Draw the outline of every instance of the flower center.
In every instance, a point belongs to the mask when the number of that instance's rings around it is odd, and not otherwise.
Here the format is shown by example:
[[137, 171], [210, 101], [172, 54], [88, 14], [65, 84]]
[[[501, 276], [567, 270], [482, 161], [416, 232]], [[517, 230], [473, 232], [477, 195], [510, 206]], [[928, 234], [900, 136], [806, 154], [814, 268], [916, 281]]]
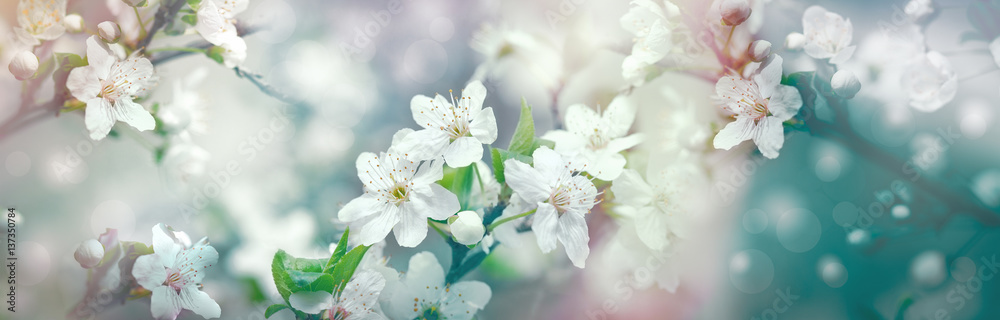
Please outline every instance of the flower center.
[[588, 141], [588, 148], [592, 150], [597, 150], [605, 148], [610, 140], [606, 136], [606, 135], [597, 128], [594, 128], [594, 132], [589, 136]]
[[557, 211], [560, 216], [564, 213], [569, 210], [569, 207], [572, 203], [572, 197], [571, 193], [572, 189], [570, 187], [563, 185], [559, 185], [552, 193], [549, 198], [549, 203], [555, 207]]
[[328, 318], [331, 320], [343, 320], [348, 318], [348, 317], [352, 314], [343, 308], [344, 307], [339, 306], [334, 307], [336, 308], [330, 309], [328, 311]]
[[167, 268], [167, 278], [163, 284], [172, 288], [179, 293], [183, 287], [187, 285], [188, 283], [184, 276], [179, 270], [171, 268]]
[[418, 320], [438, 320], [445, 319], [444, 315], [442, 315], [440, 311], [436, 305], [432, 305], [425, 308], [416, 318]]
[[390, 201], [397, 205], [402, 202], [406, 201], [408, 198], [408, 188], [404, 185], [399, 185], [397, 184], [395, 188], [390, 192], [391, 199]]

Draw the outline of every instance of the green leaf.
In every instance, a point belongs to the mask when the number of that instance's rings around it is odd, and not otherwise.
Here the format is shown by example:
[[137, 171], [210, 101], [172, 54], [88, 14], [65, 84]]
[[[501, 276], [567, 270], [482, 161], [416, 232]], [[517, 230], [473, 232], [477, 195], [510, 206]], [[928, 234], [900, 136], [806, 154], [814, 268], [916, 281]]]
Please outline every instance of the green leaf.
[[225, 61], [222, 55], [225, 51], [225, 49], [219, 46], [213, 46], [207, 50], [205, 54], [210, 58], [217, 62], [217, 63], [221, 64]]
[[512, 153], [524, 155], [530, 155], [534, 149], [535, 131], [531, 109], [524, 98], [522, 98], [521, 107], [520, 118], [513, 135], [508, 150]]
[[197, 24], [197, 15], [193, 14], [186, 14], [181, 17], [181, 21], [193, 26]]
[[491, 148], [491, 159], [495, 174], [496, 180], [501, 184], [505, 184], [504, 169], [504, 163], [503, 165], [504, 160], [500, 152], [502, 150], [495, 148]]
[[341, 238], [338, 243], [334, 252], [331, 256], [324, 268], [324, 273], [331, 273], [334, 267], [345, 254], [347, 251], [347, 242], [349, 234], [349, 228], [344, 230], [344, 232]]
[[471, 165], [457, 169], [449, 189], [456, 195], [457, 195], [461, 206], [461, 210], [470, 210], [469, 206], [471, 198], [471, 189], [476, 178], [473, 166], [476, 164]]
[[288, 298], [292, 293], [307, 289], [323, 274], [324, 261], [319, 259], [312, 259], [296, 258], [288, 254], [284, 250], [279, 250], [275, 255], [272, 262], [272, 275], [274, 279], [275, 285], [284, 300], [288, 303]]
[[265, 318], [268, 318], [274, 314], [282, 310], [289, 308], [289, 306], [285, 304], [273, 304], [266, 309], [265, 314]]
[[334, 277], [330, 274], [323, 273], [318, 277], [305, 288], [305, 291], [311, 291], [315, 292], [322, 291], [332, 293], [335, 288], [335, 282]]
[[68, 71], [75, 67], [79, 67], [88, 65], [88, 61], [76, 54], [70, 53], [53, 53], [56, 62], [59, 66], [57, 70]]
[[202, 0], [187, 0], [187, 4], [193, 8], [199, 6]]
[[343, 288], [353, 275], [358, 265], [369, 248], [369, 246], [361, 245], [351, 250], [338, 262], [334, 268], [332, 276], [333, 278], [335, 287], [337, 291], [343, 290]]

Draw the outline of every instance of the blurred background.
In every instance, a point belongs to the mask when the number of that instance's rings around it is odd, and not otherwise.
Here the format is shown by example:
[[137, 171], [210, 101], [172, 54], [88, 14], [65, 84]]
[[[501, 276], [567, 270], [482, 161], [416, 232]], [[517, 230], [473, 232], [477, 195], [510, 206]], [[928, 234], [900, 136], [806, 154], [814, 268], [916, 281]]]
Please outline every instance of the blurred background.
[[[538, 133], [557, 127], [561, 110], [574, 103], [605, 104], [626, 85], [620, 68], [632, 39], [618, 21], [629, 9], [628, 1], [581, 0], [511, 1], [389, 0], [359, 1], [252, 0], [240, 20], [271, 26], [247, 37], [248, 57], [243, 65], [299, 101], [290, 104], [279, 101], [210, 59], [195, 54], [156, 66], [159, 81], [149, 100], [165, 105], [182, 101], [194, 107], [192, 149], [158, 157], [149, 140], [122, 134], [97, 142], [88, 138], [81, 111], [47, 118], [0, 137], [0, 205], [16, 208], [19, 261], [18, 313], [0, 312], [0, 319], [63, 319], [82, 296], [87, 273], [72, 257], [78, 243], [116, 227], [122, 240], [150, 242], [152, 226], [163, 222], [196, 238], [207, 236], [220, 253], [220, 262], [205, 277], [204, 289], [222, 305], [223, 319], [263, 319], [264, 308], [279, 300], [270, 275], [271, 256], [280, 248], [298, 257], [322, 257], [344, 230], [334, 219], [341, 205], [362, 193], [353, 164], [359, 153], [386, 150], [396, 129], [415, 126], [408, 105], [413, 96], [463, 88], [470, 79], [483, 79], [488, 91], [485, 105], [495, 108], [501, 147], [506, 145], [516, 123], [522, 96], [533, 106]], [[957, 98], [935, 113], [924, 113], [891, 105], [882, 99], [901, 89], [876, 85], [873, 71], [894, 48], [879, 38], [901, 26], [896, 20], [907, 1], [772, 1], [755, 4], [754, 19], [762, 26], [752, 38], [769, 40], [785, 59], [785, 74], [816, 68], [806, 55], [780, 49], [788, 32], [802, 32], [801, 13], [815, 3], [852, 20], [858, 50], [849, 68], [862, 76], [862, 92], [848, 104], [849, 122], [841, 124], [861, 141], [800, 132], [790, 133], [778, 159], [767, 160], [752, 154], [710, 164], [716, 183], [728, 183], [737, 191], [729, 198], [706, 205], [709, 226], [678, 255], [627, 271], [615, 267], [623, 242], [612, 219], [597, 210], [590, 218], [593, 252], [585, 270], [567, 267], [560, 252], [542, 255], [534, 245], [499, 249], [470, 278], [490, 283], [494, 297], [476, 319], [1000, 319], [1000, 280], [992, 280], [1000, 247], [1000, 133], [996, 128], [1000, 80], [998, 67], [983, 41], [962, 41], [960, 35], [972, 29], [966, 12], [973, 1], [935, 1], [935, 16], [923, 29], [927, 47], [948, 57], [960, 79]], [[90, 28], [107, 19], [128, 20], [120, 0], [69, 1], [67, 12], [80, 14]], [[410, 255], [428, 249], [446, 266], [451, 261], [447, 244], [431, 235], [418, 248], [404, 250], [388, 239], [389, 265], [404, 271]], [[655, 84], [705, 99], [714, 92], [714, 82], [690, 75], [666, 75]], [[20, 82], [0, 71], [0, 120], [12, 116], [21, 102]], [[104, 310], [96, 319], [146, 319], [149, 305], [134, 302]], [[676, 294], [648, 284], [665, 267], [681, 274]], [[16, 26], [16, 0], [0, 3], [0, 31], [8, 36]], [[66, 35], [53, 44], [53, 51], [83, 54], [85, 35]], [[653, 98], [642, 106], [670, 113], [674, 104]], [[163, 40], [177, 46], [199, 39], [196, 34]], [[14, 53], [0, 48], [4, 66]], [[664, 125], [639, 119], [637, 127]], [[271, 124], [288, 118], [289, 124], [279, 129]], [[185, 311], [181, 319], [201, 318]]]

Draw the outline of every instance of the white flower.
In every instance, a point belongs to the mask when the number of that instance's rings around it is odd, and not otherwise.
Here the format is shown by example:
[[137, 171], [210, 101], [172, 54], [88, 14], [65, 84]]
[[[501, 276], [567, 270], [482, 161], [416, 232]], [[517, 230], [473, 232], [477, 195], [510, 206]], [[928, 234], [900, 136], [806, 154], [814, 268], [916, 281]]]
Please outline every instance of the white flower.
[[473, 245], [479, 242], [483, 237], [485, 230], [482, 219], [475, 211], [462, 211], [457, 214], [457, 219], [450, 223], [451, 231], [457, 242], [466, 245]]
[[488, 285], [479, 281], [463, 281], [452, 284], [445, 283], [445, 273], [439, 262], [433, 254], [425, 251], [412, 256], [404, 279], [394, 285], [390, 300], [383, 300], [389, 307], [383, 309], [390, 319], [431, 319], [464, 320], [472, 319], [477, 311], [482, 309], [490, 300], [492, 293]]
[[83, 242], [79, 245], [74, 254], [74, 258], [83, 268], [88, 269], [95, 267], [103, 258], [105, 253], [105, 250], [102, 244], [96, 239], [90, 239]]
[[359, 270], [345, 286], [343, 290], [337, 291], [337, 295], [322, 291], [313, 292], [307, 291], [294, 292], [289, 298], [289, 302], [293, 308], [308, 314], [320, 314], [324, 309], [329, 320], [368, 320], [385, 319], [371, 309], [378, 303], [379, 295], [386, 283], [385, 278], [377, 272], [366, 270]]
[[[384, 153], [380, 156], [366, 152], [359, 156], [356, 163], [359, 178], [364, 185], [365, 194], [347, 203], [338, 213], [338, 218], [342, 221], [361, 226], [352, 227], [361, 244], [370, 245], [383, 239], [391, 229], [400, 245], [406, 247], [416, 247], [427, 235], [427, 218], [442, 220], [449, 218], [461, 208], [456, 195], [435, 183], [443, 177], [443, 168], [436, 160], [421, 164], [391, 153]], [[421, 171], [416, 171], [419, 164]]]
[[14, 30], [19, 40], [32, 46], [40, 44], [41, 41], [50, 40], [54, 40], [66, 32], [62, 20], [65, 16], [67, 0], [22, 0], [18, 3], [17, 10], [17, 18], [20, 28]]
[[73, 33], [78, 33], [83, 31], [85, 27], [84, 20], [80, 15], [76, 14], [70, 14], [65, 16], [63, 24], [67, 31]]
[[916, 60], [904, 74], [902, 79], [904, 88], [909, 95], [909, 105], [915, 109], [925, 112], [933, 112], [954, 99], [957, 92], [958, 78], [948, 59], [940, 53], [934, 51], [930, 51]]
[[749, 2], [746, 0], [725, 0], [719, 5], [723, 23], [729, 26], [734, 26], [739, 25], [748, 19], [752, 11]]
[[997, 38], [990, 42], [989, 46], [988, 47], [991, 54], [994, 59], [994, 60], [998, 67], [1000, 67], [1000, 37], [997, 37]]
[[905, 6], [903, 10], [911, 19], [916, 20], [920, 20], [929, 16], [934, 13], [934, 9], [933, 4], [931, 0], [910, 0]]
[[165, 131], [176, 134], [189, 134], [194, 135], [203, 134], [208, 131], [208, 125], [207, 104], [205, 100], [197, 90], [208, 73], [202, 67], [189, 72], [186, 77], [173, 82], [172, 101], [161, 106], [157, 113]]
[[716, 92], [724, 109], [735, 114], [735, 121], [730, 123], [717, 134], [714, 140], [714, 148], [728, 150], [743, 141], [752, 139], [764, 157], [775, 159], [784, 141], [783, 122], [793, 117], [802, 106], [802, 100], [798, 91], [793, 87], [780, 84], [783, 59], [779, 56], [774, 56], [759, 67], [750, 80], [732, 76], [722, 77], [716, 84]]
[[134, 96], [143, 94], [152, 81], [153, 67], [149, 60], [136, 54], [121, 60], [106, 43], [97, 40], [97, 36], [92, 36], [87, 39], [87, 59], [90, 65], [74, 68], [70, 73], [67, 80], [67, 87], [75, 98], [86, 103], [85, 123], [92, 139], [99, 140], [106, 136], [116, 121], [123, 121], [141, 131], [150, 130], [155, 127], [155, 120], [143, 107], [133, 101]]
[[206, 166], [211, 157], [209, 152], [191, 141], [190, 135], [184, 134], [174, 136], [170, 141], [169, 147], [163, 156], [160, 171], [164, 184], [172, 190], [178, 192], [186, 190], [189, 185], [206, 175]]
[[249, 0], [203, 0], [197, 10], [197, 22], [194, 28], [207, 41], [226, 50], [222, 54], [225, 64], [229, 69], [243, 63], [246, 57], [246, 43], [237, 33], [235, 16], [248, 8]]
[[787, 34], [785, 41], [785, 48], [789, 50], [798, 50], [802, 49], [805, 45], [806, 41], [805, 35], [801, 33], [794, 32]]
[[627, 81], [639, 84], [645, 80], [646, 68], [662, 59], [675, 48], [672, 38], [673, 31], [678, 25], [670, 19], [676, 20], [680, 15], [680, 9], [669, 1], [663, 1], [663, 7], [650, 0], [633, 0], [629, 11], [620, 19], [620, 23], [623, 28], [635, 36], [634, 43], [631, 53], [622, 63], [623, 75]]
[[492, 108], [482, 108], [487, 91], [480, 81], [474, 81], [469, 83], [462, 92], [462, 97], [456, 101], [453, 95], [450, 102], [439, 94], [432, 98], [422, 95], [415, 96], [411, 101], [411, 110], [415, 121], [423, 128], [407, 135], [397, 147], [408, 158], [418, 160], [428, 160], [443, 156], [447, 165], [454, 168], [465, 167], [482, 158], [483, 150], [482, 145], [494, 142], [497, 137], [497, 124]]
[[30, 51], [24, 50], [26, 51], [21, 51], [14, 55], [11, 60], [8, 67], [9, 71], [14, 75], [16, 79], [22, 81], [30, 79], [34, 77], [39, 67], [39, 59]]
[[585, 166], [584, 170], [601, 180], [610, 181], [620, 175], [626, 163], [625, 157], [619, 153], [640, 143], [642, 139], [641, 135], [635, 134], [626, 136], [634, 121], [636, 112], [635, 107], [629, 102], [627, 97], [617, 96], [601, 114], [582, 104], [571, 105], [567, 109], [564, 117], [566, 130], [552, 130], [543, 135], [541, 138], [555, 142], [555, 150], [562, 155], [581, 159], [585, 161]]
[[831, 86], [834, 92], [839, 96], [849, 99], [853, 98], [861, 88], [861, 85], [856, 75], [852, 71], [845, 69], [837, 71], [832, 77], [831, 82]]
[[175, 319], [182, 309], [188, 309], [205, 318], [219, 318], [222, 310], [215, 301], [199, 288], [207, 268], [218, 262], [218, 252], [208, 244], [207, 238], [203, 238], [192, 246], [185, 246], [183, 237], [187, 234], [180, 237], [162, 224], [153, 227], [153, 254], [144, 255], [137, 258], [132, 273], [140, 286], [152, 292], [150, 306], [153, 317], [157, 319]]
[[823, 7], [814, 5], [806, 9], [802, 19], [805, 38], [804, 50], [808, 56], [818, 59], [829, 59], [829, 63], [840, 64], [849, 59], [857, 47], [850, 45], [853, 33], [852, 23], [838, 14], [830, 12]]
[[633, 220], [636, 233], [641, 241], [652, 250], [663, 250], [670, 244], [672, 239], [689, 237], [691, 233], [690, 228], [692, 209], [687, 200], [695, 196], [691, 193], [703, 180], [693, 165], [676, 164], [660, 170], [650, 170], [645, 179], [635, 170], [629, 169], [613, 182], [611, 189], [615, 196], [616, 206], [615, 211], [623, 216]]
[[122, 31], [119, 25], [112, 21], [105, 21], [98, 24], [98, 33], [101, 38], [105, 41], [109, 43], [117, 43], [120, 39], [122, 35]]
[[597, 190], [591, 181], [582, 175], [574, 174], [576, 164], [566, 160], [557, 153], [546, 147], [540, 147], [533, 152], [534, 167], [513, 159], [505, 160], [505, 176], [507, 184], [526, 202], [537, 206], [532, 225], [540, 249], [547, 253], [556, 248], [557, 240], [563, 244], [568, 256], [575, 266], [583, 268], [589, 252], [589, 236], [585, 216], [596, 203]]

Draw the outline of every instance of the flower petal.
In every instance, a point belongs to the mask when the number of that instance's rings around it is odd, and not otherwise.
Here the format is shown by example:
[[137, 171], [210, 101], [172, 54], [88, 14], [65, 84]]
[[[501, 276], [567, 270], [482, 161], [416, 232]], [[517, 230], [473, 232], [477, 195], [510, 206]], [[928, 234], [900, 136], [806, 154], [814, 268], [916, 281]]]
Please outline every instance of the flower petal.
[[109, 45], [96, 37], [98, 36], [91, 36], [86, 40], [87, 46], [87, 61], [89, 66], [92, 67], [95, 73], [99, 79], [107, 79], [113, 65], [117, 60], [108, 46]]
[[562, 154], [576, 154], [585, 148], [587, 144], [587, 140], [583, 137], [565, 130], [550, 130], [540, 137], [543, 139], [555, 142], [555, 151]]
[[600, 180], [609, 181], [613, 180], [621, 174], [626, 164], [626, 160], [624, 156], [616, 152], [597, 152], [594, 158], [589, 161], [586, 171], [592, 174], [596, 178]]
[[215, 248], [207, 244], [207, 239], [204, 239], [189, 249], [182, 250], [178, 255], [175, 268], [184, 271], [193, 270], [194, 274], [190, 276], [189, 280], [195, 283], [200, 283], [204, 276], [207, 268], [217, 264], [219, 255]]
[[436, 220], [443, 220], [449, 218], [461, 209], [461, 207], [456, 195], [442, 186], [437, 184], [429, 184], [429, 193], [419, 193], [412, 195], [407, 204], [410, 205], [421, 218], [425, 218], [429, 217]]
[[195, 286], [187, 286], [182, 289], [180, 293], [180, 304], [182, 308], [187, 309], [207, 319], [218, 318], [221, 316], [221, 309], [218, 303], [211, 298], [207, 293], [200, 290]]
[[136, 258], [132, 271], [132, 274], [135, 278], [138, 284], [144, 288], [150, 290], [162, 286], [166, 279], [167, 275], [163, 264], [158, 254], [147, 254]]
[[378, 297], [386, 284], [386, 280], [382, 275], [375, 271], [365, 270], [355, 274], [353, 278], [345, 287], [339, 298], [339, 305], [352, 314], [362, 314], [372, 309], [378, 301]]
[[487, 94], [487, 91], [483, 84], [479, 81], [473, 81], [468, 83], [461, 93], [461, 98], [469, 100], [468, 108], [469, 106], [468, 114], [478, 114], [483, 109], [482, 107]]
[[170, 236], [168, 227], [161, 223], [156, 225], [152, 229], [152, 245], [155, 253], [160, 256], [162, 265], [169, 267], [173, 267], [178, 253], [184, 248], [176, 242], [174, 237]]
[[646, 207], [639, 210], [638, 216], [634, 224], [636, 228], [637, 235], [643, 243], [651, 249], [656, 250], [662, 250], [669, 242], [667, 236], [668, 229], [665, 226], [665, 222], [661, 216], [663, 213], [652, 207]]
[[492, 108], [485, 108], [474, 115], [472, 120], [469, 125], [470, 127], [470, 134], [484, 144], [489, 144], [495, 142], [498, 134], [497, 129], [497, 122]]
[[593, 129], [599, 127], [601, 120], [600, 115], [595, 111], [589, 107], [583, 104], [575, 104], [567, 107], [564, 118], [565, 127], [568, 131], [581, 136], [587, 136], [592, 134]]
[[624, 136], [629, 132], [636, 116], [636, 108], [626, 96], [619, 95], [611, 101], [602, 116], [610, 126], [607, 130], [608, 137], [615, 138]]
[[586, 260], [590, 252], [589, 245], [589, 237], [587, 225], [583, 215], [571, 212], [567, 212], [558, 218], [558, 230], [556, 233], [558, 239], [564, 246], [567, 254], [574, 265], [579, 268], [584, 268]]
[[181, 311], [180, 298], [178, 294], [173, 288], [166, 286], [159, 286], [151, 290], [150, 310], [153, 317], [158, 320], [174, 320]]
[[155, 129], [155, 120], [149, 112], [145, 110], [142, 106], [134, 102], [130, 99], [121, 99], [116, 101], [115, 100], [114, 108], [115, 118], [128, 124], [140, 131], [145, 131]]
[[421, 243], [426, 238], [427, 230], [427, 219], [426, 212], [422, 212], [415, 208], [414, 201], [412, 200], [400, 206], [400, 222], [393, 227], [393, 232], [397, 242], [400, 246], [407, 247], [414, 247]]
[[406, 272], [404, 282], [411, 291], [415, 298], [425, 299], [433, 301], [439, 299], [436, 293], [444, 289], [441, 287], [444, 283], [444, 270], [434, 255], [431, 252], [425, 251], [416, 254], [410, 258], [408, 268]]
[[753, 138], [757, 129], [754, 123], [753, 119], [744, 117], [737, 117], [736, 120], [726, 125], [715, 137], [713, 142], [715, 149], [721, 149], [728, 150], [744, 141]]
[[760, 91], [761, 97], [766, 98], [770, 98], [781, 81], [783, 59], [777, 55], [773, 55], [763, 63], [758, 70], [757, 74], [753, 75], [753, 80], [757, 85]]
[[366, 193], [354, 199], [349, 202], [338, 211], [338, 219], [344, 222], [352, 222], [371, 215], [382, 209], [381, 202], [376, 200], [376, 198], [369, 193]]
[[445, 161], [448, 166], [454, 168], [459, 168], [468, 166], [474, 162], [481, 159], [483, 155], [483, 147], [481, 142], [477, 139], [473, 137], [460, 137], [449, 144], [443, 151]]
[[333, 297], [331, 293], [323, 291], [300, 291], [291, 294], [289, 297], [289, 302], [292, 308], [293, 308], [308, 314], [319, 314], [325, 309], [330, 309], [333, 305]]
[[539, 247], [543, 253], [548, 253], [557, 247], [557, 231], [559, 222], [556, 208], [547, 203], [540, 203], [535, 214], [534, 220], [531, 227], [536, 237]]
[[759, 128], [753, 138], [753, 140], [762, 154], [769, 159], [773, 159], [777, 157], [778, 153], [782, 146], [784, 141], [784, 136], [782, 124], [782, 121], [772, 116], [763, 118], [758, 125]]
[[383, 211], [358, 221], [363, 223], [358, 232], [358, 241], [364, 245], [371, 245], [384, 239], [392, 229], [400, 220], [400, 208], [394, 205], [385, 205]]
[[776, 119], [783, 121], [790, 119], [796, 115], [803, 104], [801, 96], [798, 90], [793, 87], [785, 85], [779, 85], [770, 99], [768, 103], [768, 109]]
[[509, 159], [504, 162], [504, 174], [506, 182], [511, 188], [517, 194], [527, 202], [534, 203], [544, 201], [549, 195], [549, 188], [545, 181], [539, 179], [540, 173], [534, 168], [520, 161], [513, 159]]
[[95, 70], [92, 66], [84, 66], [72, 69], [68, 76], [66, 84], [67, 87], [75, 98], [81, 101], [87, 101], [96, 98], [100, 91], [101, 90], [100, 81]]
[[610, 188], [614, 195], [616, 202], [627, 205], [639, 207], [644, 206], [651, 203], [654, 197], [651, 186], [645, 182], [637, 171], [632, 169], [627, 169], [616, 179], [614, 179]]
[[440, 310], [445, 319], [454, 320], [469, 320], [488, 303], [492, 295], [492, 291], [488, 285], [479, 281], [463, 281], [451, 285], [441, 302]]
[[85, 124], [90, 134], [91, 140], [100, 140], [107, 136], [116, 121], [112, 109], [112, 105], [106, 100], [102, 98], [94, 98], [87, 101], [87, 105], [85, 111]]
[[418, 130], [406, 135], [399, 144], [394, 147], [395, 151], [402, 153], [405, 158], [416, 160], [429, 160], [441, 156], [449, 145], [449, 136], [439, 129], [435, 128]]

